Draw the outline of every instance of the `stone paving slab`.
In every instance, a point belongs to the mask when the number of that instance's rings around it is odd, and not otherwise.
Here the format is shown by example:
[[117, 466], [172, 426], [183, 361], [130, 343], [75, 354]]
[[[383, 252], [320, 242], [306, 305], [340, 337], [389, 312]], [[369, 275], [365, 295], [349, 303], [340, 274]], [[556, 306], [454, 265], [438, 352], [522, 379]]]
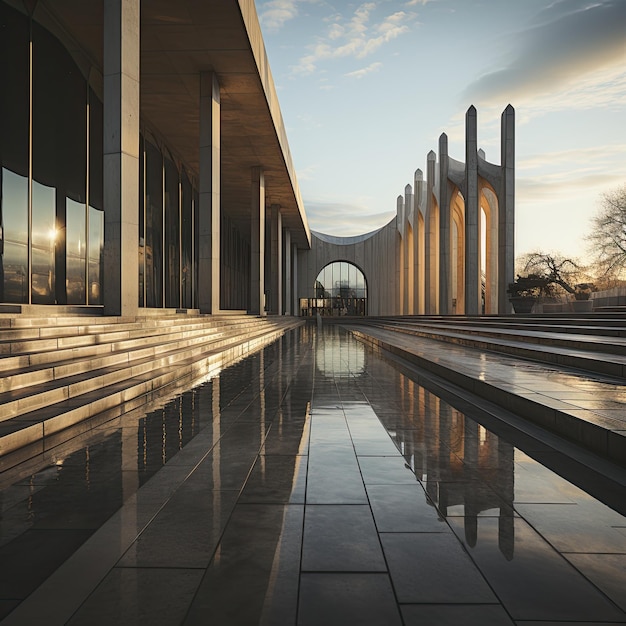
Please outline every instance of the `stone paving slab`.
[[[188, 401], [177, 404], [182, 434], [184, 411], [203, 424], [198, 433], [142, 485], [131, 461], [145, 463], [170, 439], [158, 431], [151, 447], [147, 429], [125, 422], [124, 461], [118, 469], [112, 453], [104, 477], [96, 474], [95, 456], [88, 465], [92, 489], [119, 481], [135, 490], [88, 540], [4, 620], [1, 624], [203, 624], [304, 626], [451, 623], [503, 625], [576, 621], [626, 623], [626, 571], [622, 570], [626, 517], [558, 475], [403, 374], [339, 328], [317, 332], [301, 327], [254, 358], [223, 372]], [[52, 482], [45, 475], [24, 481], [23, 487], [36, 481], [44, 495]], [[352, 475], [347, 488], [332, 490], [332, 480], [340, 486], [346, 470]], [[19, 501], [22, 491], [4, 499], [11, 511]], [[580, 551], [570, 552], [573, 540]], [[72, 461], [80, 469], [80, 455]]]

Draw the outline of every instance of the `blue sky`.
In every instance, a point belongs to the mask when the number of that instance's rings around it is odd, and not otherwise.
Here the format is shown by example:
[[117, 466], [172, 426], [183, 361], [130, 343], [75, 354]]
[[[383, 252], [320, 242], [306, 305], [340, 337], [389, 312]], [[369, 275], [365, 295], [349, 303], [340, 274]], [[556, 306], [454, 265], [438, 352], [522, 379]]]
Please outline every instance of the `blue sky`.
[[415, 169], [426, 169], [426, 155], [437, 148], [440, 133], [448, 134], [450, 156], [464, 161], [464, 121], [467, 108], [473, 103], [478, 110], [478, 142], [489, 161], [500, 163], [500, 115], [509, 102], [516, 109], [516, 256], [531, 251], [558, 252], [584, 260], [588, 248], [584, 238], [601, 194], [626, 182], [626, 0], [380, 0], [369, 2], [310, 0], [257, 0], [257, 9], [310, 227], [316, 231], [345, 236], [371, 231], [387, 223], [395, 213], [396, 199], [412, 181]]

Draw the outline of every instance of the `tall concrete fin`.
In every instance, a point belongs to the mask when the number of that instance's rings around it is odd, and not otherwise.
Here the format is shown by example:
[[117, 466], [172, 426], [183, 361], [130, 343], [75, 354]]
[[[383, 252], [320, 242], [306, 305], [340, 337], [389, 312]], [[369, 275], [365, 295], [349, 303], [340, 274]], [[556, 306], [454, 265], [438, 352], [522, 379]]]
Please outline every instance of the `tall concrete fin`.
[[436, 182], [436, 156], [435, 152], [431, 150], [427, 156], [427, 200], [425, 218], [425, 249], [424, 253], [425, 259], [424, 275], [425, 311], [426, 314], [435, 314], [438, 312], [437, 277], [438, 271], [437, 242], [435, 239], [437, 231], [437, 217], [435, 207], [435, 198], [434, 194]]
[[481, 280], [480, 273], [480, 216], [478, 178], [477, 131], [477, 114], [475, 106], [470, 106], [466, 114], [466, 132], [465, 145], [466, 149], [465, 172], [466, 187], [465, 194], [465, 315], [477, 315], [480, 311]]
[[448, 139], [446, 134], [442, 133], [439, 139], [439, 244], [439, 314], [444, 315], [450, 314], [452, 309], [451, 302], [451, 275], [451, 197], [449, 179]]
[[413, 244], [409, 238], [409, 233], [413, 209], [413, 192], [411, 184], [405, 185], [404, 204], [404, 218], [403, 222], [404, 235], [402, 244], [403, 252], [403, 306], [402, 313], [406, 315], [412, 312], [412, 300], [410, 297], [412, 291], [410, 286], [413, 274], [413, 269], [410, 265], [410, 259], [412, 251], [410, 247]]
[[418, 168], [414, 174], [414, 200], [413, 223], [413, 277], [414, 282], [413, 287], [413, 314], [424, 314], [423, 301], [424, 280], [423, 265], [423, 249], [424, 227], [423, 220], [419, 220], [423, 213], [422, 203], [424, 184], [422, 171]]
[[501, 115], [501, 148], [502, 190], [498, 201], [499, 205], [498, 238], [498, 314], [511, 313], [511, 308], [506, 291], [509, 283], [513, 282], [515, 257], [514, 245], [515, 225], [515, 109], [509, 104]]

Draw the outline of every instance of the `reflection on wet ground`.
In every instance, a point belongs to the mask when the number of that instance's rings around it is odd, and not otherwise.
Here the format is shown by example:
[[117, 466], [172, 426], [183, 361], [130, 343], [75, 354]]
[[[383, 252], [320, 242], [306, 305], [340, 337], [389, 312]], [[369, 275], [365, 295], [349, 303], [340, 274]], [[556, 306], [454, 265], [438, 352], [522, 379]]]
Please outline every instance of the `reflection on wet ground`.
[[0, 476], [0, 615], [5, 623], [94, 624], [130, 623], [161, 624], [405, 624], [626, 623], [626, 517], [603, 502], [626, 502], [625, 494], [570, 465], [555, 451], [505, 429], [497, 434], [481, 423], [480, 412], [467, 405], [462, 412], [417, 383], [337, 327], [305, 326], [148, 413], [131, 413], [60, 447], [39, 463], [16, 468]]

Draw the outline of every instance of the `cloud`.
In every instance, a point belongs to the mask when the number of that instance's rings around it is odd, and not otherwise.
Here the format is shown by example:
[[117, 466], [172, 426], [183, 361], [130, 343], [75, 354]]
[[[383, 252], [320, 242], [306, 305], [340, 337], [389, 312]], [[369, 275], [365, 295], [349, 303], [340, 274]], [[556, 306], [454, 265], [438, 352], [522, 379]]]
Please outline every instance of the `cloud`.
[[309, 200], [305, 198], [304, 203], [310, 228], [315, 231], [336, 236], [350, 237], [367, 233], [382, 227], [395, 217], [395, 211], [368, 214], [366, 208], [360, 205], [338, 202], [328, 202]]
[[413, 14], [400, 11], [387, 15], [381, 20], [377, 22], [372, 19], [377, 5], [373, 2], [361, 4], [346, 22], [341, 15], [335, 15], [329, 24], [326, 35], [309, 47], [310, 53], [300, 58], [298, 64], [292, 67], [292, 73], [306, 75], [315, 73], [320, 62], [340, 58], [350, 57], [361, 59], [370, 55], [382, 46], [409, 31], [408, 23], [415, 17]]
[[271, 0], [261, 5], [259, 13], [259, 20], [263, 29], [269, 32], [276, 32], [282, 28], [286, 22], [296, 17], [297, 13], [297, 0]]
[[[625, 47], [626, 43], [626, 3], [622, 0], [604, 0], [593, 2], [586, 0], [557, 0], [536, 16], [529, 28], [517, 34], [517, 52], [510, 62], [483, 75], [467, 87], [464, 96], [476, 104], [484, 104], [508, 102], [532, 102], [536, 107], [536, 98], [541, 98], [540, 106], [555, 108], [555, 94], [562, 90], [573, 92], [590, 106], [597, 106], [599, 101], [609, 104], [616, 91], [621, 101], [626, 99]], [[571, 99], [561, 97], [560, 108], [570, 105]], [[599, 84], [608, 89], [609, 94], [597, 88]]]
[[383, 65], [383, 64], [379, 62], [375, 62], [364, 68], [345, 74], [346, 77], [351, 77], [359, 79], [363, 78], [366, 75], [372, 72], [378, 71]]
[[571, 167], [573, 163], [582, 163], [589, 167], [606, 170], [606, 165], [626, 161], [626, 144], [605, 144], [597, 146], [581, 147], [575, 149], [547, 152], [527, 156], [517, 162], [516, 167], [517, 172], [527, 170], [553, 168], [559, 166], [565, 166], [570, 174], [572, 173]]
[[404, 4], [406, 5], [404, 6], [415, 6], [420, 5], [424, 6], [430, 2], [434, 1], [432, 0], [410, 0]]

